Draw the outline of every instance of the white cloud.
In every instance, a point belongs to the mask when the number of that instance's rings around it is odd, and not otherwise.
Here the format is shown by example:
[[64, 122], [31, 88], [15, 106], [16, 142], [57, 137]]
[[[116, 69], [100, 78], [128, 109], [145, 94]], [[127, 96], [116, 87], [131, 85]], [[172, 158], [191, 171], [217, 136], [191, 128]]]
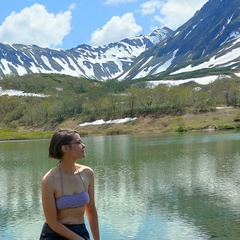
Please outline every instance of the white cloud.
[[155, 0], [151, 0], [141, 5], [141, 13], [145, 15], [148, 14], [155, 14], [153, 18], [156, 22], [160, 23], [160, 26], [166, 26], [174, 30], [175, 30], [191, 18], [197, 10], [198, 10], [209, 0], [200, 0], [196, 1], [190, 0], [168, 0], [164, 3], [161, 1]]
[[135, 2], [138, 0], [107, 0], [103, 3], [109, 5], [115, 5], [121, 3]]
[[161, 10], [162, 6], [163, 6], [163, 2], [161, 1], [155, 0], [150, 1], [146, 2], [141, 5], [141, 13], [144, 15], [148, 14], [152, 14], [156, 12], [156, 10]]
[[71, 3], [68, 8], [70, 10], [74, 10], [76, 7], [76, 3]]
[[121, 17], [117, 16], [112, 17], [110, 21], [108, 22], [100, 29], [95, 30], [91, 37], [90, 43], [94, 45], [102, 45], [121, 40], [128, 37], [136, 36], [142, 29], [142, 27], [137, 24], [133, 15], [133, 13], [127, 13]]
[[61, 12], [55, 15], [51, 13], [48, 13], [44, 6], [39, 4], [35, 4], [30, 7], [25, 8], [19, 13], [12, 12], [5, 20], [0, 27], [0, 42], [5, 43], [16, 43], [29, 45], [30, 44], [35, 44], [42, 47], [55, 47], [61, 45], [63, 39], [70, 31], [71, 27], [70, 23], [72, 18], [71, 11]]

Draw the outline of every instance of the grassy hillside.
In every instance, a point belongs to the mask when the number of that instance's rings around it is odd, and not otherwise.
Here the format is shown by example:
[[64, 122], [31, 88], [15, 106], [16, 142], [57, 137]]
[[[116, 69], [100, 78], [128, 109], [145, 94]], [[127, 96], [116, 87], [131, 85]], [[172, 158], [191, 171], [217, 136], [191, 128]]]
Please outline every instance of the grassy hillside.
[[[12, 89], [29, 93], [42, 94], [46, 97], [26, 96], [9, 96], [5, 95], [0, 97], [0, 121], [1, 139], [11, 139], [42, 138], [49, 137], [56, 128], [63, 127], [77, 128], [82, 134], [87, 135], [124, 134], [145, 133], [150, 132], [156, 133], [173, 131], [184, 132], [182, 131], [209, 130], [238, 129], [240, 114], [239, 110], [240, 102], [240, 85], [239, 78], [235, 76], [220, 79], [208, 85], [201, 85], [191, 82], [177, 86], [160, 85], [154, 88], [149, 87], [146, 81], [124, 81], [120, 82], [113, 80], [105, 82], [99, 82], [87, 79], [76, 78], [63, 75], [49, 74], [32, 74], [20, 77], [18, 76], [10, 76], [3, 78], [0, 82], [1, 89]], [[91, 126], [79, 127], [80, 123], [102, 119], [106, 120], [124, 118], [126, 117], [137, 117], [136, 121], [123, 124]], [[233, 108], [228, 108], [217, 110], [216, 106], [233, 106]]]

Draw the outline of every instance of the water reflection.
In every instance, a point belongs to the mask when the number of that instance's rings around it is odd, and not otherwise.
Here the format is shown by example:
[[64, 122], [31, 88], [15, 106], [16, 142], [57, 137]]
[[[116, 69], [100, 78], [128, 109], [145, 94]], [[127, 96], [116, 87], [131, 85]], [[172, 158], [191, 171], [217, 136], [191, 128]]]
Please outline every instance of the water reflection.
[[[149, 136], [119, 136], [85, 137], [84, 141], [87, 147], [87, 157], [81, 162], [94, 168], [96, 177], [96, 201], [98, 208], [102, 240], [121, 240], [125, 239], [134, 240], [148, 239], [159, 240], [201, 240], [215, 237], [222, 240], [239, 240], [240, 206], [240, 175], [239, 145], [240, 135], [236, 133], [213, 133], [211, 134], [200, 134]], [[0, 172], [1, 182], [0, 189], [2, 196], [0, 200], [0, 239], [14, 240], [19, 239], [38, 239], [39, 234], [44, 220], [41, 204], [41, 177], [47, 170], [56, 164], [55, 160], [49, 160], [47, 156], [48, 141], [28, 141], [0, 142]]]
[[238, 239], [239, 209], [240, 202], [239, 177], [239, 134], [218, 135], [220, 134], [204, 136], [200, 134], [192, 136], [178, 136], [166, 138], [155, 137], [151, 138], [122, 136], [117, 138], [113, 137], [94, 139], [97, 141], [92, 143], [95, 147], [89, 158], [95, 158], [97, 163], [95, 167], [102, 177], [98, 176], [97, 189], [97, 199], [100, 199], [98, 204], [103, 214], [102, 224], [109, 229], [115, 229], [109, 239], [115, 239], [113, 236], [121, 236], [117, 239], [122, 239], [127, 236], [131, 239], [142, 239], [146, 237], [154, 239], [209, 239], [209, 237], [218, 237], [222, 239]]
[[36, 223], [42, 214], [40, 194], [40, 186], [41, 176], [43, 172], [42, 163], [46, 154], [45, 149], [38, 148], [41, 141], [10, 141], [8, 142], [0, 142], [0, 148], [1, 152], [0, 159], [0, 174], [1, 182], [0, 189], [1, 193], [0, 204], [1, 211], [0, 212], [0, 239], [33, 239], [34, 229], [36, 232]]

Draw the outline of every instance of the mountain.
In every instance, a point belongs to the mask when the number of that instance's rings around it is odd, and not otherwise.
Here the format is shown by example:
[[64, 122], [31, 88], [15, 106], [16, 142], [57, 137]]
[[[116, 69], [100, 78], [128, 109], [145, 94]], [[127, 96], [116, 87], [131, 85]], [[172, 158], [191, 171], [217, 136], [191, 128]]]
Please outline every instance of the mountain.
[[9, 44], [4, 44], [0, 43], [0, 77], [11, 74], [22, 75], [32, 73], [57, 73], [80, 77], [85, 77], [100, 80], [112, 79], [119, 75], [127, 68], [131, 65], [137, 56], [154, 46], [160, 42], [174, 31], [166, 27], [164, 28], [155, 30], [149, 35], [142, 35], [135, 37], [124, 39], [118, 42], [111, 43], [107, 45], [94, 47], [92, 46], [83, 44], [69, 50], [59, 50], [39, 47], [35, 45]]
[[144, 52], [137, 57], [134, 62], [118, 79], [136, 79], [145, 77], [158, 79], [162, 77], [170, 76], [174, 77], [178, 74], [197, 71], [201, 70], [210, 72], [217, 71], [224, 71], [228, 70], [240, 73], [240, 0], [209, 0], [191, 19], [181, 26], [171, 35], [150, 49]]

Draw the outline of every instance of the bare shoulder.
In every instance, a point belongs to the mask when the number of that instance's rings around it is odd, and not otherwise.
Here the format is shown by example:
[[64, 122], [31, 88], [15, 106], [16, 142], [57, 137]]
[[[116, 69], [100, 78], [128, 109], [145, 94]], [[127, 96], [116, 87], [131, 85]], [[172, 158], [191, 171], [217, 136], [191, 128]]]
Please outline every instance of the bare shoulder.
[[56, 174], [56, 167], [55, 167], [51, 169], [46, 173], [45, 174], [42, 178], [42, 182], [44, 183], [48, 183], [53, 181], [53, 180], [56, 176], [57, 172]]
[[92, 168], [88, 166], [77, 164], [78, 170], [83, 173], [90, 177], [93, 177], [94, 173]]
[[78, 164], [76, 165], [78, 169], [78, 170], [82, 171], [86, 171], [93, 172], [92, 168], [88, 166]]

